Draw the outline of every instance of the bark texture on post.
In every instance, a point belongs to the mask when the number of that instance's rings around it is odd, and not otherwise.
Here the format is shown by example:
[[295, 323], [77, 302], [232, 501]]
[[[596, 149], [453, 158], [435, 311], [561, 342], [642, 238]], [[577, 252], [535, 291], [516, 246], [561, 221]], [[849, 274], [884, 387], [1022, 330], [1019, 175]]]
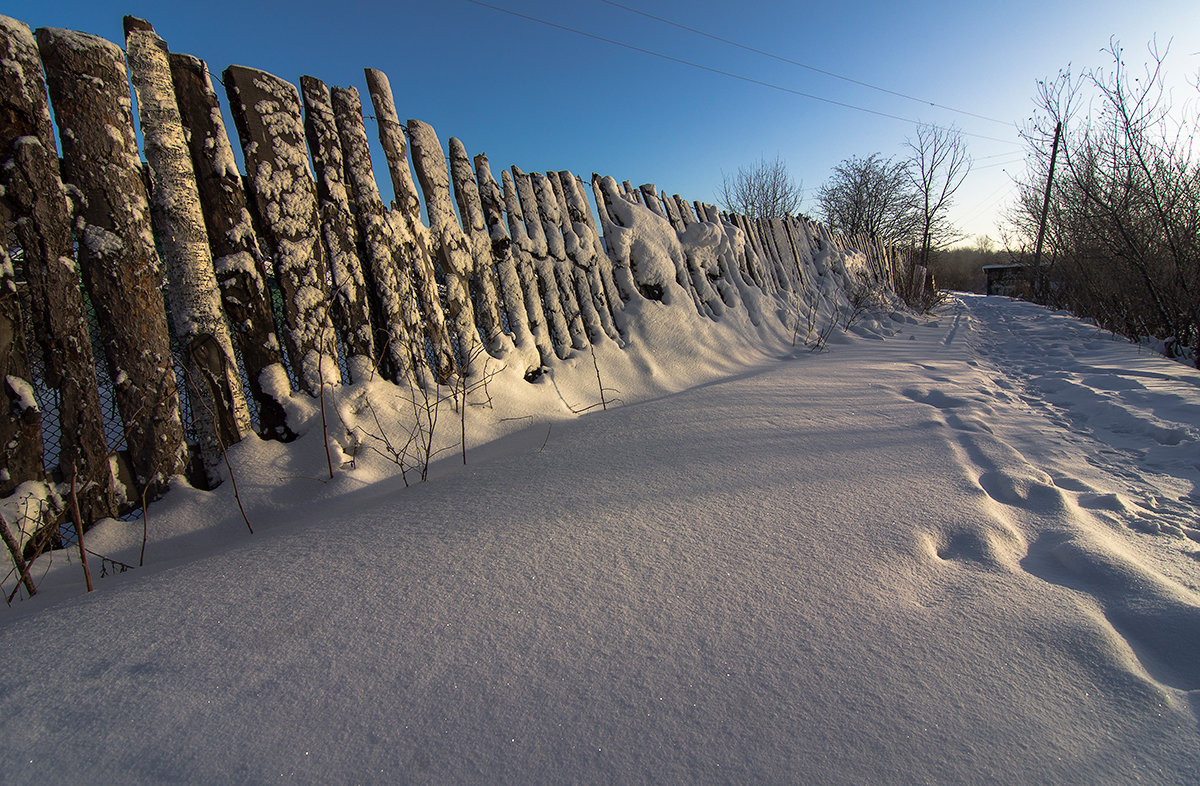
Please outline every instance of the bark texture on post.
[[464, 230], [468, 237], [474, 262], [470, 283], [476, 319], [480, 332], [489, 348], [495, 352], [502, 349], [504, 332], [500, 311], [500, 294], [491, 242], [482, 209], [480, 193], [471, 162], [461, 141], [451, 136], [449, 141], [450, 165], [455, 197]]
[[375, 354], [367, 292], [362, 263], [358, 255], [356, 225], [350, 209], [342, 151], [336, 125], [329, 88], [318, 79], [303, 75], [300, 80], [305, 111], [305, 129], [316, 175], [317, 194], [320, 206], [321, 228], [334, 288], [332, 308], [333, 320], [346, 345], [349, 374], [352, 382], [363, 382], [373, 375]]
[[543, 365], [553, 354], [542, 324], [539, 319], [542, 345], [534, 333], [532, 319], [526, 308], [523, 284], [520, 277], [513, 244], [505, 223], [503, 195], [492, 174], [487, 157], [482, 153], [475, 156], [474, 163], [482, 211], [494, 260], [504, 307], [517, 349], [526, 364], [527, 374]]
[[419, 197], [409, 169], [404, 132], [397, 115], [389, 80], [382, 71], [367, 68], [365, 75], [375, 111], [381, 145], [384, 150], [395, 195], [394, 209], [389, 216], [397, 246], [394, 256], [399, 266], [408, 268], [422, 310], [424, 332], [432, 350], [434, 371], [438, 381], [446, 382], [457, 369], [435, 273], [432, 246], [428, 229], [421, 223]]
[[[397, 383], [415, 380], [413, 364], [425, 367], [424, 336], [420, 307], [413, 288], [410, 265], [398, 265], [393, 257], [398, 246], [375, 180], [363, 119], [361, 101], [356, 88], [334, 88], [330, 93], [342, 150], [347, 179], [352, 200], [351, 204], [362, 243], [366, 275], [370, 281], [371, 311], [376, 327], [376, 345], [384, 347], [380, 354], [381, 374]], [[421, 346], [413, 344], [419, 339]]]
[[[169, 59], [175, 92], [187, 138], [222, 303], [245, 368], [251, 393], [257, 405], [260, 434], [266, 437], [288, 441], [296, 436], [287, 426], [286, 411], [274, 394], [285, 395], [289, 390], [275, 325], [263, 260], [218, 101], [205, 63], [193, 56], [171, 53]], [[282, 382], [285, 387], [277, 389], [271, 382]]]
[[172, 325], [183, 349], [192, 418], [197, 434], [203, 468], [209, 488], [221, 483], [222, 450], [250, 434], [250, 421], [231, 340], [222, 310], [195, 178], [171, 77], [166, 44], [146, 21], [125, 16], [127, 60], [138, 101], [139, 115], [152, 186], [151, 215], [164, 258]]
[[[550, 339], [558, 358], [567, 358], [572, 348], [572, 338], [554, 269], [554, 262], [550, 259], [548, 242], [530, 177], [513, 165], [512, 170], [512, 183], [515, 189], [514, 198], [509, 200], [506, 192], [511, 229], [514, 218], [524, 226], [519, 238], [530, 261], [549, 331]], [[514, 239], [519, 236], [514, 229]]]
[[60, 426], [59, 473], [64, 477], [92, 478], [93, 483], [78, 492], [81, 514], [86, 523], [117, 514], [116, 482], [108, 462], [93, 354], [85, 314], [79, 271], [75, 262], [67, 197], [61, 178], [40, 60], [34, 37], [25, 24], [0, 15], [0, 191], [14, 223], [14, 234], [24, 253], [24, 271], [30, 290], [32, 307], [31, 322], [44, 359], [46, 382], [58, 392]]
[[88, 34], [43, 28], [36, 33], [62, 143], [64, 181], [78, 190], [85, 201], [76, 224], [83, 278], [97, 312], [103, 344], [114, 380], [116, 402], [124, 423], [126, 442], [137, 488], [151, 499], [165, 490], [167, 479], [184, 471], [187, 459], [161, 287], [161, 275], [150, 225], [149, 207], [133, 129], [128, 79], [122, 51], [112, 43]]
[[264, 71], [232, 65], [224, 71], [224, 82], [243, 149], [251, 195], [262, 219], [284, 303], [287, 322], [284, 338], [293, 369], [303, 390], [317, 397], [323, 384], [340, 383], [335, 335], [330, 315], [331, 297], [327, 282], [326, 260], [319, 230], [315, 185], [309, 173], [298, 91], [293, 85]]
[[447, 314], [459, 343], [460, 374], [473, 373], [482, 365], [484, 349], [475, 322], [475, 315], [469, 286], [474, 264], [469, 242], [456, 216], [449, 186], [446, 158], [433, 128], [420, 120], [410, 119], [407, 125], [414, 167], [424, 195], [433, 241], [434, 255], [446, 287]]

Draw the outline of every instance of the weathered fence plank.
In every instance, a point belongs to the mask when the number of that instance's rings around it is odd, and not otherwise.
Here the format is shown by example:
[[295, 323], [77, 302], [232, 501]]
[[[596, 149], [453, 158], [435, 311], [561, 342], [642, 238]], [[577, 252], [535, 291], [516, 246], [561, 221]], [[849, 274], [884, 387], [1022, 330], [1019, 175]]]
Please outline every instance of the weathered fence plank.
[[[611, 228], [622, 226], [620, 216], [614, 210], [614, 200], [624, 199], [612, 177], [603, 178], [596, 173], [592, 174], [592, 187], [596, 205], [604, 229], [605, 237], [609, 235]], [[629, 267], [610, 256], [613, 280], [618, 290], [620, 303], [624, 303], [641, 294]]]
[[332, 318], [346, 345], [348, 370], [352, 382], [362, 382], [372, 377], [375, 370], [375, 349], [363, 267], [357, 251], [357, 228], [350, 209], [342, 152], [329, 87], [314, 77], [302, 76], [300, 80], [305, 112], [305, 129], [315, 173], [321, 228], [333, 285], [332, 302]]
[[533, 241], [529, 236], [514, 178], [509, 170], [502, 170], [501, 179], [508, 227], [512, 240], [512, 249], [522, 287], [531, 329], [545, 360], [543, 365], [548, 365], [550, 358], [557, 357], [557, 350], [550, 324], [550, 316], [546, 311], [541, 294], [543, 286], [536, 271], [533, 253]]
[[139, 116], [151, 181], [151, 216], [162, 251], [173, 327], [182, 346], [192, 415], [207, 483], [213, 487], [221, 481], [220, 468], [224, 447], [240, 442], [250, 431], [250, 420], [229, 332], [222, 309], [191, 159], [172, 82], [166, 45], [147, 21], [127, 16], [125, 20], [127, 60], [138, 102]]
[[404, 128], [399, 121], [389, 80], [381, 70], [366, 68], [364, 72], [374, 108], [380, 141], [384, 151], [395, 196], [394, 208], [390, 215], [397, 246], [395, 258], [399, 265], [408, 267], [424, 318], [423, 323], [433, 356], [433, 369], [438, 380], [444, 382], [457, 370], [457, 366], [437, 282], [429, 232], [420, 220], [420, 201], [408, 164]]
[[83, 278], [96, 309], [106, 356], [114, 378], [115, 397], [125, 428], [125, 438], [137, 488], [130, 491], [153, 498], [165, 489], [168, 478], [183, 471], [187, 460], [161, 285], [161, 275], [150, 225], [149, 207], [134, 135], [128, 80], [122, 51], [115, 45], [92, 35], [42, 27], [36, 33], [62, 143], [64, 182], [80, 192], [83, 202], [76, 224]]
[[257, 409], [260, 434], [285, 441], [295, 438], [287, 424], [286, 411], [274, 394], [286, 394], [289, 389], [273, 390], [271, 385], [264, 387], [263, 380], [287, 381], [273, 315], [262, 256], [216, 94], [205, 62], [189, 55], [169, 53], [169, 60], [175, 93], [187, 139], [223, 309], [228, 317]]
[[330, 314], [332, 302], [325, 256], [319, 230], [315, 184], [309, 173], [299, 94], [294, 85], [263, 71], [240, 66], [229, 66], [222, 75], [241, 142], [251, 194], [263, 223], [285, 309], [287, 327], [284, 331], [285, 347], [302, 390], [316, 397], [324, 384], [339, 384], [336, 337]]
[[[577, 245], [573, 253], [573, 259], [581, 269], [596, 316], [604, 333], [613, 340], [620, 341], [621, 337], [613, 302], [620, 303], [611, 274], [611, 265], [592, 221], [589, 209], [579, 179], [568, 171], [555, 172], [563, 201], [562, 210], [565, 224], [569, 222], [576, 239]], [[568, 249], [569, 256], [573, 250]]]
[[491, 241], [481, 205], [480, 193], [471, 162], [461, 141], [452, 136], [449, 141], [449, 155], [451, 176], [454, 186], [454, 194], [463, 228], [469, 240], [473, 263], [469, 284], [477, 324], [486, 344], [495, 355], [504, 347], [504, 334], [500, 311], [500, 293]]
[[534, 215], [540, 218], [542, 233], [546, 237], [548, 268], [558, 289], [559, 301], [569, 332], [572, 346], [576, 349], [584, 349], [590, 344], [575, 287], [573, 265], [566, 255], [566, 239], [561, 222], [558, 200], [549, 178], [541, 173], [531, 173], [529, 177], [536, 206]]
[[14, 234], [24, 253], [24, 272], [31, 294], [33, 330], [44, 360], [45, 382], [58, 392], [58, 414], [61, 430], [58, 465], [62, 476], [94, 479], [77, 494], [85, 523], [117, 514], [116, 481], [108, 461], [94, 360], [86, 321], [79, 270], [75, 263], [67, 196], [61, 178], [41, 65], [34, 37], [25, 24], [0, 15], [0, 190], [14, 221]]
[[[514, 166], [511, 168], [515, 199], [508, 201], [510, 228], [514, 215], [523, 226], [521, 241], [528, 255], [541, 299], [552, 343], [558, 358], [566, 358], [572, 350], [572, 337], [554, 268], [554, 261], [550, 258], [548, 241], [530, 176]], [[519, 237], [514, 230], [514, 237]]]
[[484, 348], [477, 328], [469, 283], [474, 264], [469, 242], [456, 216], [450, 190], [445, 154], [433, 128], [422, 121], [410, 119], [407, 126], [414, 168], [424, 196], [433, 244], [434, 257], [446, 287], [447, 314], [459, 343], [459, 373], [474, 373], [482, 367]]
[[365, 264], [364, 271], [368, 280], [372, 319], [376, 326], [376, 342], [381, 371], [386, 378], [398, 383], [415, 382], [414, 365], [425, 368], [424, 335], [420, 307], [413, 289], [410, 265], [397, 265], [393, 255], [399, 248], [375, 179], [363, 119], [361, 101], [357, 89], [336, 87], [331, 89], [331, 99], [342, 149], [347, 183], [362, 245]]
[[505, 223], [503, 195], [492, 174], [486, 155], [481, 153], [473, 157], [482, 211], [487, 227], [504, 307], [517, 349], [525, 363], [527, 376], [547, 363], [553, 355], [539, 301], [533, 300], [528, 305], [537, 305], [536, 315], [527, 307], [525, 286], [518, 272], [517, 252]]

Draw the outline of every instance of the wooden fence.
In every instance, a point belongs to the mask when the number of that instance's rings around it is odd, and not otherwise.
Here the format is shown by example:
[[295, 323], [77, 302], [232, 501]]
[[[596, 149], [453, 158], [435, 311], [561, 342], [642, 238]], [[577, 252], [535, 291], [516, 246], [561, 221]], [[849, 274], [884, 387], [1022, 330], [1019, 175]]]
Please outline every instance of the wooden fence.
[[[42, 530], [13, 536], [28, 555], [62, 519], [88, 522], [120, 514], [161, 493], [168, 478], [184, 472], [200, 487], [217, 482], [221, 449], [252, 435], [286, 441], [293, 436], [281, 401], [295, 390], [316, 396], [323, 386], [379, 375], [396, 383], [429, 386], [478, 373], [487, 353], [521, 357], [531, 375], [602, 338], [620, 339], [629, 300], [662, 298], [662, 283], [647, 266], [607, 250], [604, 238], [629, 222], [633, 206], [650, 210], [682, 235], [700, 221], [742, 238], [735, 255], [709, 263], [678, 261], [675, 279], [703, 314], [718, 318], [748, 286], [770, 294], [806, 296], [803, 270], [824, 246], [863, 251], [869, 276], [892, 288], [894, 254], [868, 238], [842, 238], [800, 217], [756, 221], [594, 174], [588, 183], [568, 172], [526, 173], [512, 166], [497, 181], [484, 154], [471, 159], [460, 141], [451, 137], [447, 156], [433, 128], [417, 120], [400, 123], [386, 75], [367, 68], [366, 84], [396, 200], [385, 207], [374, 177], [360, 94], [305, 76], [298, 87], [263, 71], [232, 65], [221, 75], [247, 171], [240, 175], [205, 63], [171, 51], [148, 23], [127, 16], [125, 48], [83, 32], [29, 27], [0, 16], [0, 181], [5, 241], [0, 257], [0, 372], [7, 404], [0, 421], [0, 498], [35, 484], [50, 498]], [[53, 466], [45, 466], [41, 418], [52, 415], [62, 431]], [[105, 438], [102, 406], [111, 399], [120, 421], [119, 439]], [[40, 412], [31, 391], [38, 386], [54, 391], [54, 413]], [[136, 92], [143, 150], [136, 146], [129, 78]], [[57, 156], [51, 105], [62, 155]]]

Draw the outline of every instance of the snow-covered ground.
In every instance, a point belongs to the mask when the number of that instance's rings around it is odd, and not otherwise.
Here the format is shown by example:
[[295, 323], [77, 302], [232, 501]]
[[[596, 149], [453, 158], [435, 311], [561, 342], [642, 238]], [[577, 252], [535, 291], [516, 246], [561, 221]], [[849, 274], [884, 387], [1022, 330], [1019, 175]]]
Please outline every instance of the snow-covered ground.
[[[147, 567], [98, 581], [98, 592], [84, 596], [77, 566], [58, 555], [37, 597], [0, 612], [0, 780], [7, 782], [443, 782], [1196, 783], [1200, 755], [1200, 375], [1059, 313], [1004, 299], [958, 295], [932, 321], [866, 321], [832, 338], [826, 353], [791, 349], [791, 330], [736, 321], [655, 319], [671, 309], [647, 302], [630, 345], [601, 344], [595, 362], [620, 404], [571, 414], [600, 400], [591, 356], [573, 357], [535, 385], [504, 369], [491, 380], [491, 409], [476, 390], [467, 414], [467, 465], [448, 452], [431, 469], [429, 482], [404, 487], [393, 466], [344, 431], [373, 429], [370, 407], [412, 407], [384, 385], [353, 387], [335, 397], [334, 479], [330, 480], [314, 405], [296, 399], [308, 432], [292, 447], [250, 440], [231, 453], [255, 535], [247, 534], [227, 483], [213, 494], [178, 488], [150, 511]], [[142, 524], [107, 523], [90, 532], [90, 548], [136, 563]], [[456, 445], [458, 415], [444, 406], [438, 432]]]

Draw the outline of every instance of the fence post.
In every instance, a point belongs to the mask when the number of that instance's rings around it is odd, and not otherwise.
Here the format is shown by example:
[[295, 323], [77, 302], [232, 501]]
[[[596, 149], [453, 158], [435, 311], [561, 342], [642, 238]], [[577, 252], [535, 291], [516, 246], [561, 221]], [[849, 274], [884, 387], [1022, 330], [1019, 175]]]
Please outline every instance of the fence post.
[[575, 235], [578, 240], [578, 261], [585, 270], [591, 298], [602, 329], [613, 341], [619, 341], [621, 337], [617, 324], [620, 299], [612, 279], [611, 263], [607, 256], [593, 222], [580, 180], [570, 172], [564, 170], [556, 174], [564, 196], [564, 221], [570, 221]]
[[465, 148], [459, 139], [451, 137], [449, 141], [450, 171], [463, 228], [469, 239], [473, 262], [469, 285], [473, 299], [476, 321], [488, 347], [495, 353], [502, 348], [505, 340], [499, 308], [500, 299], [495, 260], [492, 253], [492, 246], [483, 214], [479, 187]]
[[397, 243], [397, 263], [409, 269], [414, 290], [418, 296], [424, 318], [424, 331], [432, 347], [434, 372], [438, 380], [444, 382], [450, 379], [457, 367], [437, 284], [428, 229], [420, 222], [420, 202], [408, 165], [404, 128], [399, 121], [389, 80], [381, 70], [366, 68], [364, 72], [374, 108], [380, 141], [384, 150], [395, 195], [393, 230]]
[[[528, 373], [548, 363], [553, 354], [546, 332], [539, 301], [533, 300], [526, 304], [526, 288], [518, 271], [517, 250], [505, 224], [503, 195], [492, 174], [487, 156], [481, 153], [473, 157], [482, 211], [487, 226], [504, 306], [517, 348], [523, 357]], [[530, 308], [537, 305], [536, 315]]]
[[62, 476], [92, 477], [95, 481], [77, 494], [85, 523], [117, 514], [116, 483], [108, 460], [95, 367], [85, 314], [79, 271], [74, 260], [67, 196], [61, 180], [41, 64], [33, 35], [25, 24], [0, 15], [0, 179], [4, 200], [13, 217], [16, 238], [24, 252], [24, 271], [30, 290], [32, 307], [31, 322], [44, 359], [46, 384], [58, 391], [60, 424], [59, 467]]
[[252, 197], [263, 223], [286, 313], [285, 346], [301, 388], [314, 397], [320, 394], [322, 382], [337, 385], [340, 379], [325, 256], [319, 236], [315, 185], [309, 173], [298, 90], [291, 84], [266, 72], [241, 66], [229, 66], [222, 75], [241, 142]]
[[153, 244], [147, 197], [133, 129], [128, 81], [122, 50], [111, 42], [83, 33], [43, 28], [36, 33], [62, 143], [64, 182], [78, 190], [84, 202], [76, 225], [83, 278], [96, 309], [102, 341], [114, 381], [116, 402], [125, 426], [125, 436], [137, 491], [152, 499], [165, 490], [168, 478], [183, 471], [187, 460], [157, 254]]
[[[530, 262], [531, 273], [535, 276], [550, 336], [556, 355], [560, 358], [567, 358], [572, 348], [572, 340], [554, 271], [554, 265], [550, 259], [548, 242], [530, 177], [513, 165], [511, 181], [506, 181], [506, 197], [511, 228], [514, 219], [522, 225], [520, 233], [513, 227], [513, 237], [518, 238]], [[510, 200], [508, 188], [510, 182], [514, 190]]]
[[397, 383], [415, 381], [414, 364], [425, 368], [425, 354], [423, 350], [424, 332], [420, 309], [415, 295], [409, 264], [398, 264], [393, 256], [398, 246], [375, 180], [363, 119], [361, 100], [356, 88], [331, 88], [331, 100], [343, 155], [346, 178], [351, 197], [351, 210], [356, 219], [365, 255], [364, 271], [368, 280], [372, 319], [376, 324], [376, 344], [384, 346], [380, 355], [381, 370], [385, 377]]
[[332, 319], [346, 345], [348, 370], [352, 382], [361, 382], [371, 378], [375, 370], [375, 349], [363, 267], [357, 251], [357, 230], [350, 208], [342, 151], [328, 87], [321, 80], [303, 75], [300, 80], [305, 113], [305, 129], [315, 171], [321, 230], [333, 285]]
[[557, 286], [559, 301], [567, 327], [572, 346], [577, 349], [583, 349], [590, 345], [576, 291], [572, 263], [567, 259], [566, 248], [567, 238], [562, 228], [558, 201], [549, 177], [540, 173], [532, 173], [529, 177], [533, 190], [536, 220], [541, 222], [542, 234], [546, 237], [547, 269], [551, 279]]
[[223, 447], [235, 444], [250, 432], [249, 415], [226, 322], [220, 307], [218, 289], [194, 173], [170, 73], [166, 45], [148, 22], [126, 15], [125, 22], [127, 60], [137, 98], [141, 128], [152, 183], [151, 216], [163, 254], [172, 325], [183, 349], [191, 409], [199, 444], [201, 461], [209, 488], [219, 484]]
[[483, 348], [477, 328], [469, 284], [474, 264], [468, 240], [456, 216], [451, 196], [445, 155], [433, 127], [418, 120], [410, 119], [407, 126], [414, 168], [424, 196], [430, 227], [434, 257], [445, 284], [447, 313], [459, 342], [460, 358], [459, 372], [463, 375], [474, 372]]

